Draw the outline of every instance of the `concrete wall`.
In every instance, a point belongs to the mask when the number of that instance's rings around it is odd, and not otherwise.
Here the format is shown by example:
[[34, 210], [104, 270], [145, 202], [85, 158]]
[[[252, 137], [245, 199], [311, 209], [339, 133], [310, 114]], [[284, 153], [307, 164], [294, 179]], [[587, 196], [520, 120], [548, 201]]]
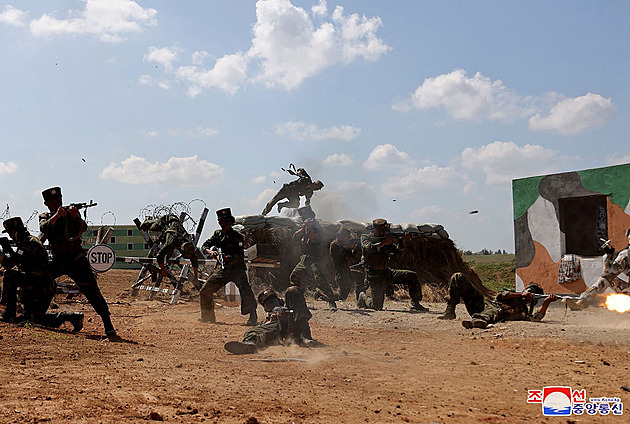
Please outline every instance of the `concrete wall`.
[[[599, 237], [610, 239], [617, 251], [628, 246], [625, 231], [630, 225], [630, 164], [512, 180], [513, 196], [516, 265], [516, 289], [520, 290], [532, 280], [542, 285], [546, 292], [566, 293], [581, 292], [594, 283], [602, 270], [602, 257], [597, 250]], [[558, 273], [562, 256], [575, 250], [588, 253], [578, 255], [582, 269], [582, 277], [575, 281], [558, 284]]]

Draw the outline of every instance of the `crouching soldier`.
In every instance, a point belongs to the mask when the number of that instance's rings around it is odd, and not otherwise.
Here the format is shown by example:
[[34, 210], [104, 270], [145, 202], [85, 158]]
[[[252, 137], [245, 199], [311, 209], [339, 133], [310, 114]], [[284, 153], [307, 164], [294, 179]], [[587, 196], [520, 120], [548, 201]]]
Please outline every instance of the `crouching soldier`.
[[[68, 322], [73, 326], [73, 333], [82, 330], [84, 318], [82, 313], [61, 312], [54, 314], [46, 313], [56, 291], [56, 283], [49, 274], [48, 255], [40, 240], [30, 234], [19, 216], [5, 220], [3, 224], [4, 228], [3, 233], [7, 233], [16, 244], [16, 251], [9, 245], [7, 238], [3, 243], [2, 264], [5, 269], [3, 285], [2, 303], [6, 306], [2, 318], [3, 322], [22, 322], [26, 321], [48, 327], [59, 328], [63, 323]], [[21, 299], [23, 306], [23, 315], [16, 318], [17, 292], [18, 287], [22, 288]]]
[[300, 288], [296, 286], [290, 286], [285, 293], [285, 302], [281, 299], [271, 290], [266, 290], [259, 294], [258, 301], [263, 307], [267, 315], [265, 322], [252, 328], [245, 333], [241, 342], [233, 341], [226, 343], [224, 348], [234, 354], [251, 354], [264, 347], [276, 344], [285, 344], [296, 343], [302, 345], [307, 345], [315, 343], [312, 339], [308, 322], [312, 315], [307, 308], [304, 296]]
[[485, 298], [482, 294], [470, 281], [464, 274], [457, 272], [449, 280], [446, 312], [437, 318], [450, 320], [456, 318], [455, 307], [462, 299], [472, 320], [462, 320], [463, 328], [487, 328], [489, 324], [504, 321], [541, 321], [545, 315], [549, 304], [558, 299], [556, 295], [550, 294], [545, 300], [540, 308], [534, 313], [534, 309], [538, 301], [533, 296], [537, 294], [541, 295], [545, 293], [538, 284], [531, 282], [521, 293], [508, 290], [504, 290], [497, 294], [493, 300]]

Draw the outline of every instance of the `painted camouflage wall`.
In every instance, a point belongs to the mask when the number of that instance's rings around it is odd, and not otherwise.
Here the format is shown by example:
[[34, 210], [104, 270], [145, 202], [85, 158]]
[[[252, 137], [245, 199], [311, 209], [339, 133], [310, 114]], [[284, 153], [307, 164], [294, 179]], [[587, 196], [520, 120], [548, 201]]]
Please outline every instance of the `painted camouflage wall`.
[[625, 232], [630, 225], [630, 164], [512, 180], [516, 266], [516, 289], [520, 290], [532, 280], [542, 284], [546, 292], [566, 293], [582, 291], [595, 282], [602, 270], [602, 256], [580, 256], [583, 277], [571, 283], [558, 284], [558, 272], [562, 256], [567, 253], [565, 247], [567, 236], [561, 229], [560, 203], [565, 199], [592, 196], [605, 196], [607, 227], [607, 235], [617, 250], [627, 247]]

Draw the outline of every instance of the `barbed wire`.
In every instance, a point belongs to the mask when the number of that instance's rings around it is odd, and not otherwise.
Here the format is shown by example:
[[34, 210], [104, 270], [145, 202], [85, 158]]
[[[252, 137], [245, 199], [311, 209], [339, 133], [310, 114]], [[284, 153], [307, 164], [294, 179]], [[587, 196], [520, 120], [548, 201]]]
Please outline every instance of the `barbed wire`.
[[200, 201], [205, 209], [207, 207], [206, 203], [201, 199], [194, 199], [189, 202], [176, 202], [172, 204], [162, 204], [160, 205], [150, 204], [139, 210], [139, 218], [142, 222], [147, 219], [155, 219], [168, 214], [172, 214], [178, 217], [183, 217], [182, 224], [187, 232], [193, 232], [198, 224], [198, 218], [193, 217], [193, 204]]
[[[115, 226], [117, 221], [116, 218], [115, 214], [111, 211], [107, 211], [102, 214], [100, 219], [101, 225], [102, 226]], [[104, 217], [107, 215], [111, 215], [113, 218], [113, 223], [111, 224], [106, 224], [104, 221]]]

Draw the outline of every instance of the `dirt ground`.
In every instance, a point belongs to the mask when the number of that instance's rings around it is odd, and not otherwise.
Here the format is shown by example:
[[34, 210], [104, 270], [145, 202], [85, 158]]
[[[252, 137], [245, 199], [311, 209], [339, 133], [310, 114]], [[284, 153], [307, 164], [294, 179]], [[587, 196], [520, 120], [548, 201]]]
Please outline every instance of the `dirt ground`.
[[[239, 339], [247, 328], [236, 304], [225, 302], [217, 310], [218, 325], [198, 323], [199, 307], [196, 299], [181, 299], [177, 305], [169, 305], [167, 296], [148, 301], [146, 294], [131, 298], [129, 290], [137, 272], [114, 270], [98, 278], [109, 304], [121, 341], [104, 340], [100, 321], [82, 297], [68, 300], [58, 296], [55, 300], [61, 309], [85, 312], [86, 324], [81, 334], [0, 323], [0, 423], [143, 423], [157, 421], [181, 423], [476, 423], [537, 423], [628, 422], [630, 394], [620, 387], [630, 385], [628, 366], [630, 358], [630, 314], [620, 314], [601, 309], [574, 312], [552, 307], [543, 323], [515, 322], [498, 324], [486, 330], [465, 330], [460, 321], [468, 316], [460, 304], [456, 321], [436, 320], [444, 304], [426, 304], [432, 311], [426, 314], [408, 314], [406, 303], [386, 301], [386, 311], [370, 312], [355, 309], [352, 302], [341, 303], [338, 312], [327, 311], [323, 302], [308, 300], [313, 309], [312, 334], [323, 346], [311, 348], [277, 346], [253, 355], [234, 356], [222, 349], [225, 342]], [[624, 404], [624, 416], [596, 416], [544, 417], [540, 404], [526, 404], [527, 390], [558, 385], [587, 390], [587, 397], [620, 397]], [[291, 361], [270, 362], [285, 358]]]

